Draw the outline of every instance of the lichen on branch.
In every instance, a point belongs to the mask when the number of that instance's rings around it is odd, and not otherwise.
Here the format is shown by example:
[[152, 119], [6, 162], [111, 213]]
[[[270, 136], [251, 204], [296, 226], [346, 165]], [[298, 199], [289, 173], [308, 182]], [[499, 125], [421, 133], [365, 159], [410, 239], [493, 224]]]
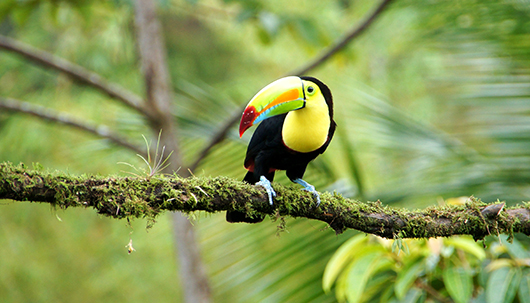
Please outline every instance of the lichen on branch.
[[338, 234], [349, 228], [389, 238], [397, 237], [415, 238], [444, 237], [454, 235], [471, 235], [478, 240], [490, 234], [507, 234], [511, 236], [518, 231], [530, 236], [530, 203], [525, 203], [509, 208], [504, 207], [504, 203], [486, 204], [475, 198], [463, 206], [439, 206], [418, 210], [409, 210], [384, 206], [380, 201], [365, 203], [345, 198], [338, 194], [321, 193], [321, 205], [317, 207], [312, 195], [293, 186], [287, 187], [278, 184], [274, 184], [277, 195], [273, 206], [269, 205], [264, 189], [225, 177], [197, 177], [183, 178], [176, 176], [157, 176], [149, 178], [83, 176], [72, 176], [58, 172], [47, 172], [31, 169], [22, 164], [0, 163], [0, 199], [9, 199], [19, 201], [44, 202], [63, 209], [70, 207], [94, 208], [98, 213], [115, 218], [147, 218], [153, 220], [164, 211], [178, 211], [191, 212], [196, 211], [217, 212], [231, 210], [245, 211], [250, 215], [261, 215], [301, 217], [327, 222]]

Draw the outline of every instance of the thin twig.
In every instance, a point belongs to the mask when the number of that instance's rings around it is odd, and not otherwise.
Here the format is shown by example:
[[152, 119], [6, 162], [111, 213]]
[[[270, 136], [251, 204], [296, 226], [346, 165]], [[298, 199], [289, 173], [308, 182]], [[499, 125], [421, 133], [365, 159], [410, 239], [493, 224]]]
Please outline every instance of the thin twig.
[[415, 285], [419, 288], [423, 289], [424, 290], [429, 294], [430, 294], [432, 298], [439, 302], [444, 303], [452, 303], [453, 301], [444, 297], [435, 289], [431, 286], [429, 284], [425, 283], [418, 278], [415, 282]]
[[109, 96], [136, 110], [142, 114], [147, 116], [151, 116], [150, 112], [143, 104], [142, 98], [118, 85], [110, 82], [106, 80], [97, 74], [71, 62], [13, 39], [0, 34], [0, 48], [20, 55], [41, 65], [64, 73], [75, 80], [93, 87], [103, 92]]
[[345, 35], [331, 47], [316, 58], [310, 63], [304, 67], [298, 69], [291, 72], [290, 75], [303, 75], [317, 67], [327, 60], [339, 51], [346, 47], [351, 41], [362, 34], [384, 10], [387, 6], [392, 0], [383, 0], [379, 6], [375, 9], [373, 13], [360, 24], [355, 26]]
[[[339, 51], [345, 47], [368, 28], [373, 22], [384, 10], [392, 0], [383, 0], [380, 5], [376, 8], [372, 14], [359, 25], [356, 26], [346, 34], [343, 38], [338, 41], [331, 47], [316, 58], [309, 64], [290, 73], [287, 75], [303, 75], [321, 65]], [[218, 144], [224, 141], [229, 130], [241, 117], [241, 112], [245, 109], [242, 107], [228, 120], [227, 120], [211, 138], [208, 144], [203, 148], [194, 162], [190, 167], [191, 171], [195, 170], [202, 160], [209, 154], [210, 150]]]
[[208, 154], [211, 149], [216, 145], [220, 143], [225, 139], [228, 132], [231, 126], [235, 124], [240, 119], [242, 110], [240, 110], [234, 114], [225, 126], [221, 128], [221, 131], [215, 133], [210, 140], [207, 146], [202, 149], [199, 155], [193, 163], [188, 170], [195, 171], [197, 167], [200, 163]]
[[68, 114], [59, 112], [42, 106], [9, 98], [0, 98], [0, 108], [6, 110], [28, 114], [39, 118], [45, 120], [63, 124], [91, 133], [99, 137], [108, 139], [113, 143], [117, 145], [122, 146], [139, 154], [145, 155], [145, 151], [133, 144], [129, 142], [124, 138], [110, 130], [107, 126], [90, 123], [80, 120]]

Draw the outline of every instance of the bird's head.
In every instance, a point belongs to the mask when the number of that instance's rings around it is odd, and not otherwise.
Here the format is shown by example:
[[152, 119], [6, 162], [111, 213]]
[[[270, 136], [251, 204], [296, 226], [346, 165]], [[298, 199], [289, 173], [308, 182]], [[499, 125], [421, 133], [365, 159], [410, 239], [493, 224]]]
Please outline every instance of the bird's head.
[[286, 113], [290, 111], [299, 110], [311, 105], [316, 100], [321, 100], [324, 98], [330, 108], [330, 114], [332, 117], [331, 95], [329, 88], [317, 79], [309, 77], [288, 76], [277, 80], [271, 83], [262, 89], [250, 100], [245, 109], [242, 116], [239, 128], [240, 138], [245, 131], [253, 125], [271, 117]]

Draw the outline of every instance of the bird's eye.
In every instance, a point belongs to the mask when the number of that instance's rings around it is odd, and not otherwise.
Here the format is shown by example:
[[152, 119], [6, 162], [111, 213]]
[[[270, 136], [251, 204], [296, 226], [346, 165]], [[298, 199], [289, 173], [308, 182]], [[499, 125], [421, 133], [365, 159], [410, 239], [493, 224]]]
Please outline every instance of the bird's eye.
[[310, 96], [311, 95], [315, 92], [315, 90], [313, 86], [308, 86], [307, 88], [307, 92]]

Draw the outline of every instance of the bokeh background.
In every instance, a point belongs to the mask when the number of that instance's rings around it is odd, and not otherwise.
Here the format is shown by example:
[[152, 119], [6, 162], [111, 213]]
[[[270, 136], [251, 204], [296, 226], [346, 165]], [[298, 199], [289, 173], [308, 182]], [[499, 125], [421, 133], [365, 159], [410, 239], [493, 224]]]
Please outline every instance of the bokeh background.
[[[327, 152], [311, 164], [304, 178], [321, 191], [336, 191], [348, 197], [417, 209], [452, 198], [473, 195], [487, 202], [499, 200], [512, 204], [530, 200], [530, 2], [526, 0], [502, 0], [422, 1], [394, 0], [365, 33], [309, 74], [327, 83], [334, 96], [338, 131]], [[174, 93], [174, 115], [179, 127], [179, 141], [185, 163], [191, 163], [205, 144], [261, 87], [309, 62], [374, 10], [375, 1], [345, 0], [323, 1], [237, 0], [159, 0], [158, 4]], [[179, 301], [182, 295], [170, 214], [162, 214], [148, 231], [144, 220], [120, 221], [98, 216], [93, 211], [79, 209], [55, 210], [46, 205], [0, 201], [0, 302], [160, 302]], [[259, 225], [227, 224], [223, 214], [192, 213], [215, 302], [336, 302], [335, 293], [322, 291], [322, 273], [332, 255], [355, 231], [337, 235], [323, 223], [300, 219], [287, 219], [287, 230], [278, 229], [280, 222], [267, 219]], [[80, 65], [142, 96], [144, 89], [134, 31], [134, 4], [130, 1], [66, 0], [0, 1], [0, 33]], [[86, 174], [126, 176], [130, 168], [117, 162], [143, 166], [136, 154], [86, 132], [3, 109], [0, 113], [0, 160], [55, 169], [74, 175]], [[64, 75], [35, 65], [12, 52], [0, 50], [0, 96], [26, 101], [107, 126], [141, 146], [144, 134], [151, 142], [156, 141], [145, 120], [134, 111], [91, 88], [79, 84]], [[199, 176], [228, 176], [241, 180], [245, 172], [242, 163], [250, 134], [240, 139], [234, 126], [225, 141], [215, 147], [192, 174]], [[128, 256], [125, 246], [131, 238], [137, 251]], [[284, 173], [279, 173], [276, 182], [290, 184]], [[517, 236], [525, 246], [529, 239]]]

